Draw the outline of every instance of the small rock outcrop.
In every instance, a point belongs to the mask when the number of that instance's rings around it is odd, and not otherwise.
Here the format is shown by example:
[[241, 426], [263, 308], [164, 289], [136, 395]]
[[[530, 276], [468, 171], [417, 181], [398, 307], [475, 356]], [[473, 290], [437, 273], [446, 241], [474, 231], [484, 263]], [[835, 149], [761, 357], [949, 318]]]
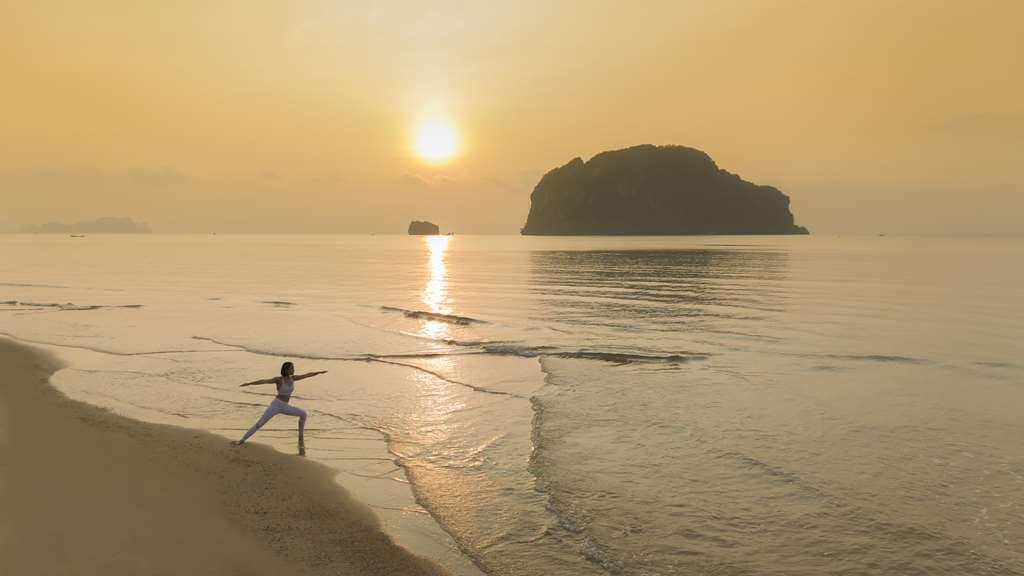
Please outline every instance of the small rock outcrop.
[[438, 225], [432, 223], [427, 221], [412, 221], [408, 228], [408, 235], [437, 235], [440, 233]]
[[721, 234], [808, 234], [807, 228], [795, 225], [788, 197], [776, 188], [754, 184], [722, 169], [703, 151], [682, 146], [641, 145], [625, 149], [600, 153], [585, 162], [578, 157], [544, 175], [532, 193], [530, 212], [521, 233], [525, 235], [698, 235]]

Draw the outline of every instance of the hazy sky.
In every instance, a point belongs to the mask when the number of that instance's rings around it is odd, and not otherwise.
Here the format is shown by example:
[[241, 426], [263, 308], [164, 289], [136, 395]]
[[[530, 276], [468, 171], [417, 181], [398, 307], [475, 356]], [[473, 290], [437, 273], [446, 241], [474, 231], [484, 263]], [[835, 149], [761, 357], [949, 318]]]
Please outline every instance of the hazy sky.
[[[332, 2], [40, 1], [0, 0], [0, 221], [27, 223], [118, 215], [147, 219], [157, 231], [218, 231], [401, 232], [411, 219], [429, 219], [458, 232], [516, 233], [525, 220], [532, 188], [544, 172], [573, 158], [642, 143], [689, 145], [707, 151], [721, 166], [754, 182], [777, 186], [790, 196], [797, 221], [817, 232], [1024, 232], [1024, 40], [1024, 2], [701, 1]], [[411, 148], [415, 127], [428, 118], [447, 118], [458, 132], [460, 154], [446, 165], [421, 162]]]

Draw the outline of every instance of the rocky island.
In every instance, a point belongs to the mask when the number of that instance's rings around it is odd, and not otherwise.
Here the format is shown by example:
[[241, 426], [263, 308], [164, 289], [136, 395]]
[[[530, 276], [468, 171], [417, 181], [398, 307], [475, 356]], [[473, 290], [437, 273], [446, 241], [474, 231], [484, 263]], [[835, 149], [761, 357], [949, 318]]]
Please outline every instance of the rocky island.
[[525, 235], [698, 235], [721, 234], [808, 234], [807, 229], [794, 223], [789, 197], [773, 187], [754, 184], [722, 169], [703, 151], [682, 146], [641, 145], [620, 150], [601, 152], [585, 162], [578, 157], [544, 175], [531, 194], [531, 209], [521, 233]]
[[408, 235], [439, 235], [439, 226], [427, 221], [412, 221], [408, 228]]

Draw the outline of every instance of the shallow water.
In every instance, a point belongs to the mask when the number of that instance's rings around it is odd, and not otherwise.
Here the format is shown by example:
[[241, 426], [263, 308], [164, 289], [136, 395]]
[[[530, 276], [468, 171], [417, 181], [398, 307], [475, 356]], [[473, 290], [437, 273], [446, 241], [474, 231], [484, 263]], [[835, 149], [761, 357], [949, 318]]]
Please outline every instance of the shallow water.
[[[1024, 237], [816, 237], [601, 238], [333, 236], [96, 236], [82, 237], [0, 235], [0, 332], [55, 346], [72, 365], [55, 379], [64, 392], [135, 417], [237, 435], [259, 415], [272, 390], [238, 389], [236, 383], [272, 375], [283, 359], [295, 359], [299, 371], [328, 369], [328, 375], [298, 383], [296, 403], [310, 410], [309, 455], [339, 469], [341, 482], [374, 506], [397, 540], [461, 573], [473, 573], [462, 552], [491, 574], [1024, 574], [1024, 362], [1020, 343], [1024, 332]], [[294, 451], [294, 421], [276, 419], [253, 439]]]

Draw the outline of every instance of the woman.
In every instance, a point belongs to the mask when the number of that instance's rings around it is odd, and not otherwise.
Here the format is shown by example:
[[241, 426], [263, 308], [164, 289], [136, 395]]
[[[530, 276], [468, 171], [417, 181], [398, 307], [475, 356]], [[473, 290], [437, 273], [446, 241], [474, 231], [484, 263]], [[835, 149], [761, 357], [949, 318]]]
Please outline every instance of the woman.
[[277, 388], [277, 394], [264, 413], [236, 444], [241, 445], [275, 415], [282, 413], [299, 418], [298, 429], [298, 449], [300, 455], [305, 455], [304, 440], [304, 427], [307, 416], [306, 410], [288, 404], [294, 389], [294, 381], [299, 380], [326, 373], [328, 371], [320, 371], [294, 376], [294, 366], [292, 362], [285, 362], [281, 367], [281, 376], [240, 384], [241, 387], [254, 385], [275, 383]]

